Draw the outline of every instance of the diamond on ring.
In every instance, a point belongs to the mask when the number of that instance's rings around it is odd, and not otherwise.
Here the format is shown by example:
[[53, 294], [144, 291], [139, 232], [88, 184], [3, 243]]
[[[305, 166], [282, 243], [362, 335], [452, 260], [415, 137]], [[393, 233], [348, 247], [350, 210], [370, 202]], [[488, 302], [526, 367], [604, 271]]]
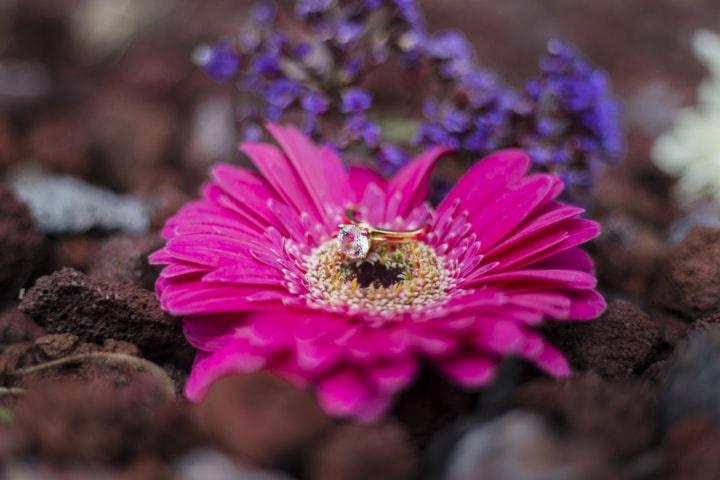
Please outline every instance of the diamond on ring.
[[354, 260], [358, 260], [366, 258], [370, 249], [370, 242], [369, 233], [366, 229], [356, 225], [350, 224], [339, 225], [339, 231], [336, 239], [340, 251], [349, 258]]

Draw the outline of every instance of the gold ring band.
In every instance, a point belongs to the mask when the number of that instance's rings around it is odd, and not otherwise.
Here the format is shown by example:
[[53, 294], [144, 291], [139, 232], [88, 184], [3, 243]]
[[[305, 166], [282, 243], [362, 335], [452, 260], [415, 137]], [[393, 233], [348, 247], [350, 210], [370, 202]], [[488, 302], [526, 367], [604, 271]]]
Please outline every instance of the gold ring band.
[[374, 243], [390, 243], [395, 244], [412, 242], [424, 233], [425, 227], [404, 231], [381, 228], [375, 227], [365, 222], [358, 220], [357, 216], [357, 212], [355, 208], [348, 208], [345, 213], [347, 218], [350, 223], [338, 225], [339, 230], [336, 239], [340, 251], [346, 256], [357, 261], [366, 257]]
[[356, 210], [352, 208], [347, 208], [345, 214], [349, 221], [354, 225], [367, 229], [371, 238], [384, 240], [397, 243], [404, 241], [410, 241], [415, 239], [423, 233], [426, 227], [421, 227], [416, 229], [405, 231], [394, 230], [374, 227], [357, 219], [356, 214]]

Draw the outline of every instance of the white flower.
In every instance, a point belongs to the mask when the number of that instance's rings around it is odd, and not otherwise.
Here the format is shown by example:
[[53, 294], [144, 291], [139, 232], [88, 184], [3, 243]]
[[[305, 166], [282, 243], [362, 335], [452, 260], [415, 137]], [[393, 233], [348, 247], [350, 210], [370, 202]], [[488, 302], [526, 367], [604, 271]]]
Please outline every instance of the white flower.
[[708, 31], [698, 31], [693, 39], [695, 55], [710, 69], [711, 75], [702, 83], [698, 93], [698, 105], [681, 111], [676, 120], [672, 129], [658, 138], [653, 149], [653, 159], [657, 166], [668, 174], [679, 177], [677, 187], [678, 193], [683, 200], [691, 201], [707, 195], [713, 196], [720, 201], [720, 36]]

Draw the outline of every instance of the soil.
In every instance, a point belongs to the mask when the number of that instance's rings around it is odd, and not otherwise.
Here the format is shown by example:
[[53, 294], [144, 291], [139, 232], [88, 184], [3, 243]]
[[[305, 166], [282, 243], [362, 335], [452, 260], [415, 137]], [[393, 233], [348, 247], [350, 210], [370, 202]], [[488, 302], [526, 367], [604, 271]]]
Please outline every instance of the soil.
[[[619, 0], [590, 5], [554, 0], [424, 2], [432, 27], [461, 26], [469, 29], [482, 57], [513, 83], [530, 72], [546, 38], [560, 33], [579, 44], [598, 63], [605, 65], [627, 104], [628, 147], [626, 157], [598, 180], [586, 214], [602, 223], [603, 234], [587, 248], [595, 260], [600, 289], [610, 306], [597, 322], [555, 322], [542, 327], [545, 335], [567, 356], [575, 374], [555, 382], [517, 358], [504, 361], [493, 384], [479, 392], [464, 392], [427, 367], [382, 422], [366, 425], [330, 418], [323, 413], [312, 395], [268, 374], [230, 375], [215, 383], [203, 401], [194, 405], [181, 395], [194, 355], [182, 333], [181, 320], [163, 313], [153, 290], [159, 272], [146, 259], [160, 245], [163, 222], [196, 194], [213, 162], [222, 161], [248, 166], [235, 150], [235, 139], [214, 130], [234, 108], [231, 85], [216, 85], [189, 62], [194, 45], [225, 35], [246, 16], [242, 1], [195, 2], [130, 1], [137, 15], [122, 15], [122, 31], [133, 34], [128, 40], [93, 27], [104, 21], [79, 14], [80, 5], [104, 3], [33, 1], [0, 3], [0, 478], [51, 478], [327, 480], [445, 480], [483, 478], [498, 480], [699, 480], [720, 478], [720, 255], [720, 227], [697, 225], [678, 236], [676, 221], [689, 221], [691, 208], [674, 201], [673, 182], [650, 165], [650, 147], [672, 105], [688, 102], [703, 72], [692, 60], [686, 40], [695, 27], [718, 24], [720, 10], [709, 0], [680, 2], [641, 0], [630, 6]], [[30, 211], [10, 187], [18, 168], [68, 175], [143, 202], [148, 208], [149, 232], [92, 230], [53, 235], [41, 232]], [[372, 78], [378, 99], [394, 112], [412, 110], [402, 78]], [[398, 272], [367, 267], [356, 272], [361, 284], [393, 284]], [[634, 103], [635, 96], [666, 91], [653, 115]], [[440, 165], [434, 182], [442, 186], [461, 173], [454, 162]], [[91, 31], [103, 38], [91, 43], [83, 35]], [[139, 18], [153, 18], [145, 28]], [[621, 34], [608, 35], [609, 25]]]

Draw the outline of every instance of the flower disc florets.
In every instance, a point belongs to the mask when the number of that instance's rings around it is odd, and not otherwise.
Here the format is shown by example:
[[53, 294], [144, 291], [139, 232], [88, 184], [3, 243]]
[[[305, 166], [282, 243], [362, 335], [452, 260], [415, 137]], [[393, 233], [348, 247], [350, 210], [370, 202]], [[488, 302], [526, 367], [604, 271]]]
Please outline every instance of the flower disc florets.
[[453, 285], [451, 275], [445, 264], [445, 260], [437, 255], [432, 247], [420, 241], [394, 245], [380, 245], [372, 250], [367, 258], [359, 260], [349, 259], [340, 249], [336, 241], [328, 241], [313, 250], [307, 259], [307, 272], [305, 276], [308, 289], [308, 300], [313, 304], [354, 312], [368, 313], [370, 317], [392, 317], [397, 314], [415, 311], [444, 300]]

